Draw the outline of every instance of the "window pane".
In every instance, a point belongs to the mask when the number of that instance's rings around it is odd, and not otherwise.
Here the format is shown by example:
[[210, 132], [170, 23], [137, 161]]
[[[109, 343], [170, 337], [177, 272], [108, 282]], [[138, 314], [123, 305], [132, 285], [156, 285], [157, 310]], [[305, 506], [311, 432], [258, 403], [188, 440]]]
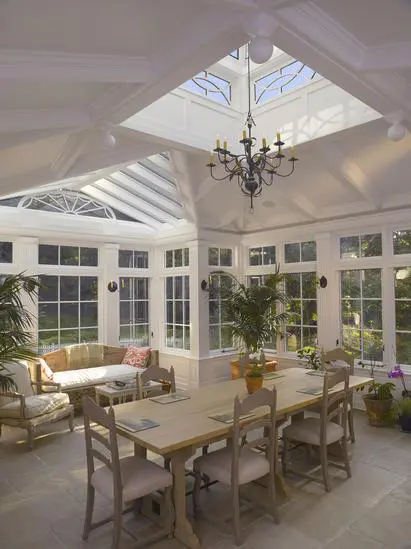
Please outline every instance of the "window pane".
[[43, 354], [49, 351], [53, 350], [58, 347], [59, 340], [58, 331], [39, 331], [38, 336], [38, 344], [39, 354]]
[[79, 303], [60, 303], [60, 328], [71, 328], [79, 326]]
[[232, 266], [232, 249], [227, 249], [224, 248], [220, 249], [220, 266]]
[[276, 247], [274, 246], [268, 246], [263, 248], [263, 264], [266, 265], [272, 265], [276, 263]]
[[367, 257], [382, 256], [382, 237], [381, 232], [377, 234], [361, 235], [361, 257]]
[[359, 236], [350, 236], [348, 237], [340, 237], [340, 254], [341, 258], [346, 259], [359, 258]]
[[120, 324], [128, 324], [132, 322], [131, 303], [126, 301], [122, 302], [120, 302]]
[[39, 244], [39, 264], [59, 265], [58, 259], [59, 247], [56, 245], [45, 245]]
[[302, 242], [301, 245], [301, 261], [304, 262], [312, 261], [316, 261], [316, 242], [314, 241], [308, 241], [306, 242]]
[[289, 320], [289, 324], [293, 324], [298, 325], [301, 323], [301, 312], [302, 308], [300, 300], [292, 300], [287, 303], [286, 307], [286, 311], [291, 315]]
[[360, 327], [361, 323], [361, 300], [357, 299], [358, 300], [343, 299], [342, 306], [342, 316], [343, 324], [347, 325]]
[[39, 280], [41, 285], [39, 289], [38, 298], [39, 301], [58, 301], [58, 277], [54, 276], [40, 275]]
[[146, 251], [135, 251], [134, 254], [134, 267], [139, 268], [148, 268], [148, 252]]
[[183, 262], [182, 249], [177, 249], [175, 250], [174, 251], [174, 267], [181, 267], [183, 266]]
[[183, 342], [184, 335], [184, 331], [182, 326], [175, 325], [175, 332], [174, 347], [177, 348], [183, 349], [184, 347], [184, 340]]
[[165, 264], [166, 268], [170, 268], [173, 267], [173, 252], [172, 250], [168, 250], [167, 249], [165, 258], [166, 258]]
[[184, 297], [185, 299], [189, 299], [190, 298], [189, 283], [189, 276], [184, 276]]
[[171, 348], [174, 347], [174, 330], [173, 325], [166, 325], [166, 346]]
[[396, 329], [406, 331], [411, 330], [411, 299], [404, 301], [396, 301], [395, 307], [396, 317]]
[[310, 326], [315, 326], [317, 323], [317, 304], [316, 300], [302, 300], [303, 316], [303, 325]]
[[292, 243], [288, 244], [285, 244], [285, 263], [293, 263], [300, 262], [300, 243]]
[[215, 300], [210, 300], [209, 303], [209, 323], [212, 324], [218, 324], [220, 320], [220, 317], [219, 302]]
[[300, 298], [301, 294], [300, 275], [299, 273], [295, 273], [291, 274], [287, 274], [285, 280], [285, 285], [286, 293], [289, 298]]
[[98, 320], [97, 303], [80, 303], [80, 326], [85, 327], [93, 327], [98, 325]]
[[313, 272], [309, 273], [302, 273], [301, 277], [302, 281], [302, 298], [316, 298], [317, 287], [316, 278], [316, 273]]
[[38, 324], [39, 330], [46, 329], [58, 329], [58, 303], [40, 303], [38, 309]]
[[209, 346], [210, 350], [215, 350], [220, 349], [220, 330], [219, 326], [210, 326], [209, 329]]
[[134, 335], [134, 339], [138, 346], [149, 346], [149, 327], [150, 326], [142, 324], [144, 325], [139, 325], [135, 326]]
[[135, 281], [135, 298], [138, 299], [148, 299], [148, 279], [146, 278], [136, 278]]
[[184, 324], [190, 324], [190, 302], [188, 301], [184, 301]]
[[345, 325], [344, 325], [342, 334], [344, 349], [349, 352], [353, 353], [354, 357], [357, 359], [361, 358], [361, 333], [358, 329], [354, 329]]
[[290, 352], [296, 352], [301, 346], [301, 328], [296, 326], [286, 326], [286, 350]]
[[172, 299], [173, 297], [173, 277], [166, 277], [166, 298], [168, 299]]
[[363, 297], [368, 298], [381, 298], [381, 273], [380, 269], [365, 269], [363, 273], [362, 287]]
[[60, 276], [60, 301], [78, 301], [79, 297], [79, 277], [73, 276]]
[[382, 330], [382, 305], [380, 300], [363, 300], [363, 322], [364, 328]]
[[411, 299], [411, 267], [402, 267], [395, 270], [395, 295], [396, 299], [405, 298]]
[[365, 360], [383, 361], [383, 347], [382, 332], [371, 330], [364, 330], [363, 337], [363, 345], [364, 349], [363, 354]]
[[131, 327], [127, 325], [123, 326], [120, 326], [120, 342], [123, 343], [127, 343], [131, 342]]
[[11, 242], [0, 242], [0, 263], [12, 263], [13, 259], [13, 246]]
[[121, 277], [119, 281], [120, 288], [119, 289], [120, 300], [127, 300], [132, 299], [133, 296], [132, 279], [128, 277]]
[[186, 350], [190, 350], [190, 328], [189, 326], [185, 326], [184, 329], [184, 349]]
[[398, 332], [396, 334], [396, 356], [397, 362], [404, 364], [411, 364], [411, 333], [409, 332], [406, 333]]
[[398, 230], [393, 232], [393, 246], [394, 254], [407, 254], [411, 253], [411, 230]]
[[174, 320], [174, 315], [173, 302], [171, 301], [167, 301], [166, 304], [166, 321], [168, 324], [172, 324]]
[[176, 276], [178, 277], [174, 277], [174, 299], [182, 299], [183, 297], [183, 277], [181, 276]]
[[87, 329], [81, 329], [80, 332], [80, 341], [81, 343], [92, 342], [98, 342], [98, 328], [91, 328]]
[[189, 266], [189, 248], [184, 248], [184, 266]]
[[72, 246], [60, 246], [60, 265], [79, 265], [79, 248]]
[[118, 262], [118, 266], [122, 268], [132, 268], [133, 266], [133, 252], [129, 250], [119, 250]]
[[221, 348], [224, 349], [232, 348], [233, 347], [232, 334], [232, 329], [230, 325], [223, 325], [221, 328]]
[[304, 327], [302, 328], [303, 332], [303, 338], [302, 345], [305, 346], [315, 346], [317, 343], [317, 328], [309, 327]]
[[98, 299], [98, 281], [97, 277], [80, 277], [80, 301], [90, 301]]
[[175, 304], [175, 318], [174, 320], [176, 324], [183, 324], [183, 302], [181, 301], [176, 301]]
[[255, 266], [262, 265], [262, 249], [261, 247], [259, 248], [250, 248], [249, 251], [249, 265], [251, 266]]
[[60, 344], [61, 346], [65, 346], [79, 343], [79, 331], [80, 330], [77, 329], [73, 330], [61, 330], [60, 335]]
[[219, 264], [219, 252], [218, 248], [209, 248], [208, 251], [208, 265], [211, 266], [218, 266]]
[[135, 323], [147, 323], [148, 321], [148, 302], [144, 301], [140, 301], [142, 302], [136, 302], [135, 305]]
[[81, 247], [80, 250], [80, 265], [83, 266], [97, 266], [98, 264], [98, 249], [96, 248]]
[[361, 271], [358, 270], [342, 271], [341, 274], [341, 295], [345, 297], [360, 297]]

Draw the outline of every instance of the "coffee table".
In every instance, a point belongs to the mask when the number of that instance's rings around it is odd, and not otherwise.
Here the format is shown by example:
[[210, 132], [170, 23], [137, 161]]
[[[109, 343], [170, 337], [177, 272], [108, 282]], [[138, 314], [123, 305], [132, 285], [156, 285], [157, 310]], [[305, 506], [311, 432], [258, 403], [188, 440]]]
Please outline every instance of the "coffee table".
[[[95, 387], [96, 403], [100, 406], [100, 397], [103, 396], [108, 398], [110, 406], [114, 406], [114, 400], [117, 399], [119, 404], [126, 402], [127, 398], [131, 396], [132, 400], [137, 400], [137, 386], [128, 386], [116, 388], [105, 384], [103, 385], [99, 385]], [[154, 381], [149, 381], [143, 388], [144, 393], [155, 391], [162, 391], [162, 383]]]

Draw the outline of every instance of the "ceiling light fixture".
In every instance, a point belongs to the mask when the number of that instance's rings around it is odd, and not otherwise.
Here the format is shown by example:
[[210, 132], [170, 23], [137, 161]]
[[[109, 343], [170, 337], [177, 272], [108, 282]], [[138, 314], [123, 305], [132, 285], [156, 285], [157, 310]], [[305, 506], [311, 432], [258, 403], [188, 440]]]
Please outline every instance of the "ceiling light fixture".
[[393, 123], [388, 129], [387, 135], [389, 139], [395, 142], [401, 140], [405, 137], [406, 133], [406, 128], [400, 123]]
[[[250, 211], [254, 212], [254, 199], [262, 194], [263, 185], [272, 186], [275, 176], [288, 177], [294, 172], [296, 160], [294, 146], [291, 150], [291, 156], [287, 161], [291, 163], [291, 167], [287, 173], [279, 173], [285, 156], [281, 149], [284, 145], [279, 132], [277, 132], [277, 141], [268, 147], [266, 138], [262, 137], [262, 145], [260, 149], [253, 153], [253, 148], [257, 143], [257, 139], [252, 136], [252, 126], [256, 125], [251, 112], [251, 90], [250, 57], [248, 48], [247, 62], [248, 66], [248, 112], [245, 124], [247, 128], [243, 130], [243, 134], [240, 143], [244, 148], [244, 154], [233, 154], [228, 148], [227, 140], [225, 138], [222, 148], [219, 137], [216, 141], [216, 147], [210, 155], [210, 160], [207, 165], [210, 169], [210, 177], [217, 181], [231, 180], [236, 177], [239, 186], [244, 195], [250, 198]], [[217, 165], [217, 160], [227, 174], [222, 177], [217, 177], [214, 173], [214, 169]]]

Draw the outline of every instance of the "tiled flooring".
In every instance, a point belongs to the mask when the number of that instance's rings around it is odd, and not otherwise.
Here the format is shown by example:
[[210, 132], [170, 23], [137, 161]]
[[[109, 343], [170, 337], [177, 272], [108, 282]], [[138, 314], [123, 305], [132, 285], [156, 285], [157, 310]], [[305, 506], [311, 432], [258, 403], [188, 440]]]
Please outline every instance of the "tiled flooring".
[[[311, 483], [293, 485], [291, 498], [280, 508], [281, 524], [276, 526], [262, 511], [246, 530], [244, 549], [411, 549], [411, 436], [394, 429], [378, 429], [369, 427], [362, 412], [358, 412], [356, 419], [357, 443], [351, 446], [353, 479], [346, 480], [342, 472], [333, 471], [334, 489], [327, 495], [319, 484]], [[81, 418], [76, 418], [76, 432], [69, 433], [64, 422], [49, 427], [42, 438], [36, 440], [34, 451], [29, 452], [23, 443], [24, 431], [4, 428], [0, 443], [0, 548], [5, 549], [81, 549], [109, 549], [111, 545], [111, 524], [91, 532], [89, 542], [82, 542], [81, 535], [85, 496], [85, 480], [84, 437]], [[232, 538], [219, 527], [203, 519], [196, 525], [204, 548], [226, 549], [234, 547]], [[230, 505], [225, 505], [227, 493], [221, 486], [214, 485], [209, 493], [201, 493], [205, 511], [213, 514], [221, 507], [230, 509]], [[155, 549], [178, 549], [182, 546], [177, 542], [164, 539], [151, 547]], [[101, 517], [111, 509], [106, 502], [97, 499], [97, 513]], [[122, 453], [132, 453], [132, 445], [124, 440], [121, 445]], [[125, 535], [121, 546], [125, 549], [131, 548], [131, 539]], [[132, 526], [133, 514], [126, 520]]]

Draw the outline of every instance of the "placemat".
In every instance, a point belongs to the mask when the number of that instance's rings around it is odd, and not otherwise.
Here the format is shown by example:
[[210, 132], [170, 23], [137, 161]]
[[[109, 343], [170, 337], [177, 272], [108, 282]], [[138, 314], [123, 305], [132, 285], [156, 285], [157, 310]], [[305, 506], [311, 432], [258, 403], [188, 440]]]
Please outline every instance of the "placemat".
[[139, 419], [125, 419], [116, 421], [116, 424], [120, 427], [125, 429], [131, 432], [137, 432], [145, 430], [159, 426], [159, 423], [153, 421], [145, 418]]

